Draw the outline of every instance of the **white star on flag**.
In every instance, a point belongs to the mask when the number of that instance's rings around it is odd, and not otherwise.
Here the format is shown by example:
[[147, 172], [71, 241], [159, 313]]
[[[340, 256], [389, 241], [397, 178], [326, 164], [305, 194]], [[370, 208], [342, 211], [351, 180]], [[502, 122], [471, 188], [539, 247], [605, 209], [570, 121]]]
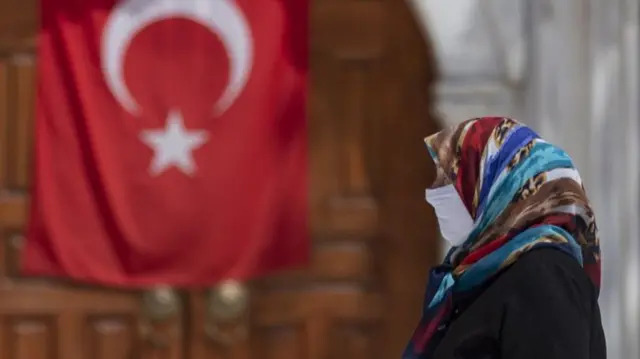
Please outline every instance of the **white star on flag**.
[[149, 170], [152, 175], [157, 176], [173, 166], [174, 166], [189, 177], [196, 173], [197, 167], [191, 153], [208, 141], [208, 133], [203, 130], [198, 130], [188, 131], [184, 126], [182, 114], [176, 110], [171, 110], [168, 116], [165, 128], [161, 130], [146, 130], [141, 133], [140, 137], [143, 142], [153, 149], [154, 155]]

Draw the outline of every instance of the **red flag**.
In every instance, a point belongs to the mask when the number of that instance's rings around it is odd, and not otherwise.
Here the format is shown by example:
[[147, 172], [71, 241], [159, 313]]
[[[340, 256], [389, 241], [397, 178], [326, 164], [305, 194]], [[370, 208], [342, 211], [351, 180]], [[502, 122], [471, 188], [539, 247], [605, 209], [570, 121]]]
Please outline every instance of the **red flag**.
[[245, 279], [303, 263], [308, 258], [306, 164], [307, 0], [41, 0], [34, 186], [23, 267], [26, 274], [62, 277], [93, 283], [123, 286], [148, 286], [160, 283], [179, 286], [205, 286], [227, 278]]

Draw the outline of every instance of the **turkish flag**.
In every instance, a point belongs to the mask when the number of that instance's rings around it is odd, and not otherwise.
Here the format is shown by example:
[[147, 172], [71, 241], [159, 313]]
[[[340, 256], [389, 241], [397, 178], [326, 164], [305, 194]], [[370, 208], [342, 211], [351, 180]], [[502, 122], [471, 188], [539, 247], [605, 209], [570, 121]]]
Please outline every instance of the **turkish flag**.
[[308, 0], [41, 0], [38, 69], [34, 183], [23, 268], [26, 275], [69, 278], [90, 283], [130, 287], [142, 287], [163, 284], [194, 287], [210, 285], [225, 279], [247, 279], [287, 267], [303, 265], [308, 259], [306, 105]]

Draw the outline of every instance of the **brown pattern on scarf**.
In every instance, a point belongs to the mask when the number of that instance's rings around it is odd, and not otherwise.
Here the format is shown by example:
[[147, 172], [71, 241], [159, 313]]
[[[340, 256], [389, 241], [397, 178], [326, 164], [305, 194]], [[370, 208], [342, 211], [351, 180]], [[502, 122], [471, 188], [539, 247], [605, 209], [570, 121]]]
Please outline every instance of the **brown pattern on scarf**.
[[470, 119], [456, 126], [448, 128], [428, 137], [424, 140], [427, 146], [436, 152], [438, 161], [436, 164], [437, 170], [436, 178], [429, 188], [436, 188], [451, 184], [457, 169], [457, 164], [459, 160], [459, 155], [464, 137], [462, 133], [468, 123], [478, 119]]
[[[543, 184], [523, 199], [511, 203], [501, 214], [479, 237], [472, 247], [472, 251], [482, 246], [497, 237], [510, 231], [527, 228], [539, 218], [547, 215], [559, 206], [575, 205], [586, 208], [586, 216], [590, 217], [586, 232], [591, 235], [596, 236], [595, 217], [591, 209], [582, 186], [572, 179], [566, 178], [561, 178]], [[572, 233], [579, 244], [583, 245], [587, 244], [584, 231], [580, 231]]]
[[512, 119], [507, 118], [497, 126], [494, 130], [493, 137], [496, 143], [497, 147], [501, 147], [502, 146], [507, 134], [517, 123], [516, 121]]
[[515, 197], [518, 201], [522, 201], [527, 199], [531, 195], [539, 190], [541, 186], [545, 184], [547, 179], [546, 177], [546, 173], [540, 173], [527, 180], [527, 182], [520, 189], [516, 194]]
[[524, 253], [528, 251], [533, 247], [541, 243], [567, 243], [567, 239], [561, 236], [548, 236], [546, 237], [542, 237], [512, 252], [505, 260], [502, 265], [502, 267], [506, 267], [512, 264]]
[[529, 154], [535, 143], [535, 141], [530, 141], [530, 142], [519, 150], [518, 151], [514, 156], [510, 162], [507, 167], [507, 171], [511, 171], [511, 170], [515, 165], [519, 163], [521, 159], [526, 158]]

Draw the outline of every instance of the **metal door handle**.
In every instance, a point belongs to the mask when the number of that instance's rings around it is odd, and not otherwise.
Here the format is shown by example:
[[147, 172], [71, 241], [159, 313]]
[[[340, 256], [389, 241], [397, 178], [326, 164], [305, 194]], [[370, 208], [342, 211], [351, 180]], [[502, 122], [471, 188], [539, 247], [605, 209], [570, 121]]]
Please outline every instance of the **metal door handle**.
[[143, 292], [141, 299], [141, 310], [142, 314], [141, 322], [139, 326], [139, 333], [142, 338], [153, 347], [157, 349], [163, 349], [169, 347], [170, 338], [156, 331], [154, 326], [168, 321], [176, 317], [180, 311], [180, 300], [175, 290], [167, 286], [160, 286], [153, 289]]
[[[246, 323], [250, 305], [249, 300], [249, 292], [245, 285], [238, 281], [234, 280], [226, 280], [208, 291], [206, 301], [206, 319], [204, 327], [204, 332], [208, 339], [222, 346], [229, 346], [236, 342], [244, 340], [248, 337], [248, 331]], [[233, 330], [229, 332], [221, 329], [221, 325], [229, 326], [233, 326]]]

